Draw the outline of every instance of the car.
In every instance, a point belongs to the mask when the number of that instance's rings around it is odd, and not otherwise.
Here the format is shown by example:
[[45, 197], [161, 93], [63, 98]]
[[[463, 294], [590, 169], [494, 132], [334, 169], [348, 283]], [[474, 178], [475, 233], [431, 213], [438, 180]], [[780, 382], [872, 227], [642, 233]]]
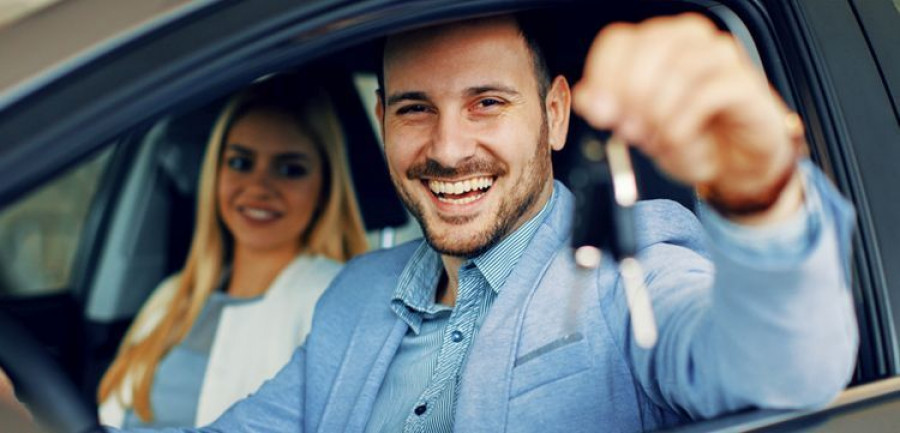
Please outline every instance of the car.
[[[594, 33], [606, 23], [691, 11], [702, 13], [735, 36], [792, 108], [804, 118], [809, 155], [857, 207], [852, 287], [861, 334], [858, 362], [851, 386], [829, 407], [805, 411], [756, 410], [678, 427], [676, 431], [819, 430], [897, 431], [900, 427], [900, 337], [893, 315], [900, 310], [900, 212], [895, 190], [900, 150], [900, 0], [806, 0], [528, 1], [482, 0], [356, 1], [322, 0], [288, 2], [277, 0], [185, 1], [68, 0], [51, 4], [0, 29], [0, 215], [0, 311], [9, 318], [0, 320], [0, 363], [11, 375], [44, 426], [58, 431], [97, 431], [93, 392], [129, 324], [154, 286], [183, 263], [192, 229], [198, 167], [214, 114], [225, 96], [269, 74], [298, 69], [328, 70], [322, 83], [332, 94], [348, 140], [348, 154], [370, 243], [383, 248], [420, 235], [393, 191], [387, 172], [372, 111], [377, 83], [379, 43], [385, 34], [438, 22], [499, 13], [538, 10], [547, 18], [551, 65], [575, 81]], [[669, 197], [691, 206], [694, 193], [667, 181], [645, 159], [636, 163], [643, 198]], [[570, 149], [554, 161], [556, 174], [563, 180], [579, 156]]]

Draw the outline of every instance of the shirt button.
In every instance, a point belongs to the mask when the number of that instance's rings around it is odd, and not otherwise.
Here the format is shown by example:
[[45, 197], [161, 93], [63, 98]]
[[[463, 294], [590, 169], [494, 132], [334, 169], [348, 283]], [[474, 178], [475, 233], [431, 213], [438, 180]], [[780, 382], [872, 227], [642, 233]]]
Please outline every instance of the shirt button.
[[462, 333], [458, 330], [454, 330], [451, 334], [451, 340], [454, 342], [458, 342], [462, 341], [464, 337]]
[[414, 409], [414, 413], [418, 416], [420, 416], [426, 412], [427, 408], [427, 404], [423, 404], [418, 406]]

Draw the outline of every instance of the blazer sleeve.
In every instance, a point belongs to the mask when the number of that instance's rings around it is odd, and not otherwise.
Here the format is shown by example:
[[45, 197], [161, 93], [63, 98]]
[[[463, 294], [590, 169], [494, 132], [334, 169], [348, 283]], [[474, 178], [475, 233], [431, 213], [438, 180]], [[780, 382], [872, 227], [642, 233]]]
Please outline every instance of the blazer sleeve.
[[265, 382], [256, 392], [232, 405], [222, 416], [210, 425], [199, 431], [258, 432], [302, 432], [304, 421], [305, 375], [305, 346], [297, 348], [289, 362], [271, 379]]
[[[781, 263], [770, 260], [750, 260], [744, 255], [734, 255], [735, 249], [711, 246], [708, 253], [688, 242], [670, 241], [653, 243], [640, 252], [660, 332], [657, 345], [649, 350], [639, 347], [629, 335], [624, 337], [633, 371], [645, 393], [656, 403], [691, 418], [707, 418], [726, 412], [753, 407], [790, 409], [823, 405], [832, 399], [847, 385], [854, 367], [858, 336], [848, 274], [850, 233], [853, 225], [853, 210], [817, 169], [806, 170], [807, 193], [815, 195], [820, 204], [815, 208], [809, 233], [809, 245], [796, 260]], [[625, 305], [622, 283], [617, 281], [617, 292], [623, 297], [617, 305]]]

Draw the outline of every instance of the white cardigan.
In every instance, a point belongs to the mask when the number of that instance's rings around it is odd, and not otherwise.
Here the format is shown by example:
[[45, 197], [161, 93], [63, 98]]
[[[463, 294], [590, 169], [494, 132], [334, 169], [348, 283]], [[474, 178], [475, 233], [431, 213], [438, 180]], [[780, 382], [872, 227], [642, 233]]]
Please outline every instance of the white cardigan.
[[[209, 356], [209, 360], [202, 384], [194, 427], [211, 423], [235, 402], [254, 392], [266, 380], [275, 375], [290, 358], [295, 348], [303, 342], [310, 329], [314, 307], [318, 299], [341, 268], [341, 264], [320, 256], [299, 256], [282, 270], [260, 300], [256, 302], [226, 306], [221, 315]], [[99, 406], [100, 423], [119, 428], [124, 421], [125, 409], [131, 407], [131, 384], [127, 377], [120, 389], [124, 401], [120, 401], [114, 393]], [[168, 303], [177, 287], [177, 278], [171, 277], [160, 284], [144, 307], [146, 311], [158, 303]], [[143, 338], [161, 317], [160, 313], [155, 320], [149, 320], [147, 329], [137, 333], [135, 338]]]

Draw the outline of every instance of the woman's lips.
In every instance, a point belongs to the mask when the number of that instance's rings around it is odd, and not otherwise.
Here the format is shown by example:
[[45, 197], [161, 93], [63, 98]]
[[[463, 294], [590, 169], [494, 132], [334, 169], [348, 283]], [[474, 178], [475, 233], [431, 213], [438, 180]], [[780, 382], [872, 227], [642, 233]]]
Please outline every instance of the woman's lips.
[[270, 209], [258, 207], [246, 206], [238, 206], [238, 211], [241, 215], [250, 220], [256, 222], [268, 222], [276, 220], [282, 216], [280, 212]]

